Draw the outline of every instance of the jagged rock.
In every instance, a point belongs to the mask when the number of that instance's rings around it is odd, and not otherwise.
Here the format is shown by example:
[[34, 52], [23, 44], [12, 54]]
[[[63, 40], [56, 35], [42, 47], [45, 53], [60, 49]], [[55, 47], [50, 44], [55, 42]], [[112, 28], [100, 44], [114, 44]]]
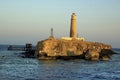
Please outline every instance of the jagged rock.
[[36, 54], [37, 53], [39, 57], [39, 59], [45, 59], [43, 58], [50, 59], [48, 58], [52, 59], [65, 58], [69, 57], [70, 58], [76, 58], [74, 57], [80, 58], [84, 58], [88, 60], [99, 60], [99, 57], [103, 55], [99, 53], [103, 53], [103, 51], [100, 51], [104, 49], [105, 50], [109, 50], [112, 48], [110, 47], [112, 46], [101, 43], [95, 42], [88, 42], [74, 39], [72, 40], [54, 39], [56, 38], [48, 38], [48, 39], [41, 41], [40, 40], [37, 44]]
[[99, 55], [100, 60], [109, 60], [110, 59], [110, 55], [115, 54], [117, 54], [111, 50], [107, 49], [102, 49], [100, 53], [100, 57]]
[[85, 57], [85, 59], [88, 60], [99, 60], [99, 52], [95, 49], [90, 49], [86, 52]]
[[101, 60], [106, 61], [110, 59], [110, 57], [106, 55], [104, 56], [102, 56]]

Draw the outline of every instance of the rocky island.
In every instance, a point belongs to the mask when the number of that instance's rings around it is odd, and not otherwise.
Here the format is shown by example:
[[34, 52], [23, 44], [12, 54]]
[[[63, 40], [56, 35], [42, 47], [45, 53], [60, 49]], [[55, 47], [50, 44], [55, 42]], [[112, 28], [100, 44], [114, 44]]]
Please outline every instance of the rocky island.
[[48, 38], [48, 39], [38, 42], [37, 47], [36, 53], [38, 54], [39, 59], [77, 59], [75, 58], [90, 60], [108, 60], [110, 59], [110, 55], [115, 53], [111, 50], [111, 46], [106, 44], [95, 42], [89, 42], [77, 40], [73, 39], [73, 40], [55, 39], [56, 38]]
[[49, 38], [38, 42], [37, 45], [36, 54], [37, 54], [39, 59], [77, 59], [94, 60], [108, 60], [110, 59], [110, 55], [114, 54], [114, 52], [110, 49], [112, 48], [111, 45], [109, 45], [97, 42], [89, 42], [84, 40], [86, 39], [82, 38], [78, 38], [76, 35], [76, 15], [74, 12], [71, 17], [71, 22], [70, 33], [70, 37], [63, 37], [60, 39], [56, 39], [53, 35], [53, 29], [51, 29], [51, 36]]

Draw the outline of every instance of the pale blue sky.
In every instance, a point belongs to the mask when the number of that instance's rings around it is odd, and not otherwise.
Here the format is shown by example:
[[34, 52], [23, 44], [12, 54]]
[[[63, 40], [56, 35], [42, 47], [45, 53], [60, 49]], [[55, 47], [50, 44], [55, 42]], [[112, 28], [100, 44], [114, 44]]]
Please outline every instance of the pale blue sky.
[[50, 34], [50, 28], [53, 27], [54, 29], [54, 33], [55, 37], [59, 38], [63, 36], [69, 36], [70, 20], [71, 15], [74, 11], [75, 12], [77, 16], [77, 33], [78, 31], [80, 37], [84, 37], [88, 41], [92, 41], [105, 43], [110, 44], [114, 47], [119, 47], [120, 49], [120, 0], [0, 0], [0, 44], [24, 44], [28, 42], [32, 43], [33, 44], [37, 44], [38, 41], [41, 40], [48, 38]]

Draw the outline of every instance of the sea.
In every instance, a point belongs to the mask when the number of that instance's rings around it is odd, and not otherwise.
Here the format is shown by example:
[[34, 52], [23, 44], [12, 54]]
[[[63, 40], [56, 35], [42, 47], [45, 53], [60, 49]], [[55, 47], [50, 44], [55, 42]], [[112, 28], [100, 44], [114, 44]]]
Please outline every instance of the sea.
[[0, 80], [120, 80], [120, 48], [114, 48], [112, 49], [113, 51], [119, 53], [117, 54], [112, 55], [110, 60], [108, 61], [88, 61], [80, 59], [72, 60], [39, 60], [36, 58], [23, 58], [19, 55], [24, 51], [8, 51], [7, 49], [8, 45], [0, 45]]

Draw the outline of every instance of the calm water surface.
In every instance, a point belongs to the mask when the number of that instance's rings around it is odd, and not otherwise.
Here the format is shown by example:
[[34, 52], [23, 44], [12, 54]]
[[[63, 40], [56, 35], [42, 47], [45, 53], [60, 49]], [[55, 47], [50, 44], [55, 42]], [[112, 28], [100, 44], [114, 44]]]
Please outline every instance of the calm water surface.
[[[52, 60], [40, 61], [36, 59], [26, 58], [22, 58], [17, 55], [19, 55], [19, 51], [14, 51], [0, 50], [0, 80], [120, 80], [120, 54], [116, 54], [111, 57], [112, 59], [108, 61], [94, 61], [76, 60], [71, 60], [67, 61], [61, 60]], [[120, 49], [118, 49], [114, 51], [120, 52]]]

